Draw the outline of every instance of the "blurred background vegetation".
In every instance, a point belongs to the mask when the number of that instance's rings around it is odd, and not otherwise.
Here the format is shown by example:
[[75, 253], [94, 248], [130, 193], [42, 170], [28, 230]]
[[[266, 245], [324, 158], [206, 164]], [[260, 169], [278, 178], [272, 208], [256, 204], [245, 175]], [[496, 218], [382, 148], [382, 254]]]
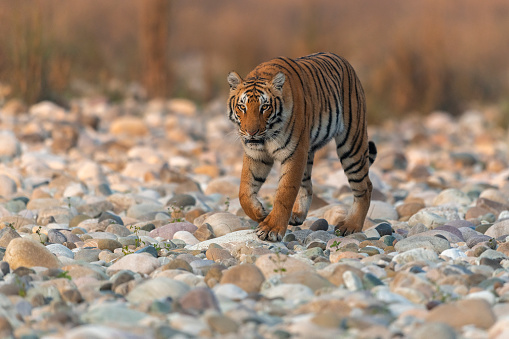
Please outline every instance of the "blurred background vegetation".
[[142, 99], [156, 97], [185, 97], [202, 104], [227, 94], [226, 75], [232, 69], [244, 74], [261, 62], [281, 55], [296, 57], [319, 51], [330, 51], [344, 56], [354, 65], [365, 88], [371, 121], [375, 122], [386, 116], [397, 117], [410, 112], [427, 113], [439, 109], [458, 114], [471, 107], [493, 105], [509, 112], [509, 0], [346, 0], [342, 1], [330, 0], [107, 0], [0, 0], [0, 104], [11, 98], [19, 98], [29, 104], [46, 99], [65, 105], [71, 98], [92, 95], [106, 95], [111, 101], [121, 100], [130, 95], [136, 95]]

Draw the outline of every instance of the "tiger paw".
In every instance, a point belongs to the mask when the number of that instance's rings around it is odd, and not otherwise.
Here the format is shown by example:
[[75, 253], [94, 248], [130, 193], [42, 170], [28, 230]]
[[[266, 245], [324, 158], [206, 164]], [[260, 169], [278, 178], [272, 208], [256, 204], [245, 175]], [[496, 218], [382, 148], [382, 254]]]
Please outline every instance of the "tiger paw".
[[363, 225], [359, 223], [353, 222], [351, 220], [345, 219], [345, 220], [338, 222], [338, 223], [335, 227], [335, 232], [336, 234], [341, 236], [345, 236], [362, 231], [362, 227]]
[[302, 225], [306, 218], [306, 216], [304, 213], [300, 213], [292, 212], [292, 214], [289, 220], [288, 224], [294, 226]]
[[286, 223], [284, 226], [276, 225], [272, 222], [272, 217], [271, 219], [269, 215], [264, 221], [260, 222], [258, 226], [255, 231], [259, 239], [266, 241], [277, 242], [281, 242], [286, 232], [287, 227]]
[[253, 220], [257, 222], [262, 222], [268, 215], [268, 213], [261, 204], [257, 200], [256, 203], [249, 201], [247, 203], [241, 200], [241, 205], [243, 209], [247, 216], [248, 216]]

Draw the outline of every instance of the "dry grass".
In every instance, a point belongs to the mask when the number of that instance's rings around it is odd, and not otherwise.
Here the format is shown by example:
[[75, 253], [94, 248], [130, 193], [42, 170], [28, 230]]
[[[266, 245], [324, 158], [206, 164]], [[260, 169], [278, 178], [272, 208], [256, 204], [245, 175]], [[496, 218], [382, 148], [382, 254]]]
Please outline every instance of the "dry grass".
[[509, 44], [506, 36], [509, 31], [509, 3], [505, 0], [414, 0], [353, 0], [345, 1], [323, 0], [219, 0], [211, 1], [189, 0], [86, 0], [21, 0], [1, 2], [0, 10], [0, 82], [10, 84], [13, 94], [31, 102], [50, 97], [64, 99], [70, 95], [81, 94], [73, 85], [75, 79], [88, 81], [104, 92], [113, 78], [126, 83], [136, 81], [144, 84], [151, 96], [167, 95], [188, 97], [200, 101], [206, 101], [226, 92], [225, 74], [233, 68], [244, 75], [257, 64], [277, 55], [298, 56], [317, 51], [332, 51], [348, 58], [357, 70], [366, 90], [371, 119], [375, 120], [381, 116], [405, 114], [410, 111], [425, 113], [438, 109], [458, 113], [473, 104], [500, 104], [509, 91]]

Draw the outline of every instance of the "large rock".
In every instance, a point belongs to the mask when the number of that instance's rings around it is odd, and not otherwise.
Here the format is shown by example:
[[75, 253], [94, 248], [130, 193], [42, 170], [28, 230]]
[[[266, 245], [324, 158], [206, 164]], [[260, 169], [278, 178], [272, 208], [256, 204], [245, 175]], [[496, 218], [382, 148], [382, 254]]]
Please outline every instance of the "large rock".
[[260, 256], [255, 263], [260, 270], [266, 278], [270, 277], [277, 274], [282, 274], [298, 272], [303, 271], [313, 271], [314, 269], [310, 264], [298, 259], [279, 253], [271, 253]]
[[490, 227], [488, 229], [484, 234], [493, 238], [496, 238], [509, 235], [509, 219], [508, 219], [500, 221], [494, 224]]
[[403, 252], [417, 248], [421, 248], [430, 249], [437, 253], [441, 253], [445, 250], [450, 248], [450, 243], [446, 240], [436, 236], [414, 235], [416, 236], [409, 237], [399, 241], [395, 245], [395, 249], [399, 252]]
[[229, 233], [248, 228], [246, 224], [237, 216], [230, 213], [224, 212], [220, 212], [212, 215], [206, 218], [204, 222], [210, 225], [216, 237], [220, 237]]
[[19, 267], [31, 267], [40, 266], [50, 268], [57, 268], [61, 266], [60, 262], [43, 244], [27, 238], [15, 238], [17, 239], [12, 239], [7, 247], [3, 260], [9, 263], [10, 266], [13, 270]]
[[496, 319], [495, 315], [492, 310], [489, 303], [481, 299], [467, 299], [440, 305], [434, 308], [427, 314], [426, 319], [429, 322], [439, 322], [447, 324], [459, 330], [464, 326], [471, 325], [483, 329], [488, 329], [495, 323]]
[[129, 270], [138, 273], [149, 274], [153, 271], [160, 266], [159, 261], [151, 255], [139, 254], [134, 253], [127, 255], [119, 260], [107, 269], [107, 273], [123, 270]]
[[415, 214], [409, 219], [408, 223], [410, 226], [414, 226], [420, 223], [424, 224], [427, 228], [432, 229], [445, 224], [449, 221], [445, 218], [435, 213], [425, 210], [421, 210]]
[[397, 254], [392, 261], [398, 264], [404, 264], [416, 261], [425, 261], [423, 262], [429, 261], [434, 262], [439, 260], [437, 254], [434, 250], [425, 248], [414, 248], [416, 249], [411, 249], [405, 252]]
[[472, 201], [468, 195], [457, 189], [451, 188], [442, 191], [433, 201], [433, 206], [447, 205], [462, 206], [468, 206]]
[[231, 250], [240, 245], [245, 246], [249, 243], [249, 247], [259, 247], [262, 243], [269, 244], [279, 247], [283, 247], [284, 245], [277, 243], [271, 243], [263, 241], [259, 239], [253, 230], [242, 230], [238, 231], [226, 234], [226, 235], [201, 242], [189, 248], [191, 250], [201, 250], [208, 249], [210, 245], [214, 243], [223, 247]]
[[397, 212], [393, 205], [386, 202], [374, 200], [375, 201], [371, 201], [367, 216], [372, 219], [394, 220], [398, 220], [399, 217]]
[[240, 265], [234, 266], [222, 272], [221, 284], [233, 284], [241, 288], [246, 292], [251, 293], [255, 293], [259, 292], [262, 284], [266, 280], [261, 270], [256, 266], [252, 264], [244, 264]]
[[149, 302], [158, 299], [169, 297], [175, 300], [179, 299], [189, 291], [189, 286], [182, 282], [165, 277], [157, 277], [140, 284], [133, 289], [126, 297], [129, 302], [136, 303]]

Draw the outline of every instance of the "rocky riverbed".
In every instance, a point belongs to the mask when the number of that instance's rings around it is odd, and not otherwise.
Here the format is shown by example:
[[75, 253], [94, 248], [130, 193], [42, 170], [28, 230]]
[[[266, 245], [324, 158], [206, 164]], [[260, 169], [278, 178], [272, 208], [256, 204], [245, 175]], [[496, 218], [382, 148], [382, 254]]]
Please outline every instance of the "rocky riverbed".
[[[100, 99], [75, 100], [67, 110], [47, 101], [29, 107], [12, 100], [0, 109], [0, 326], [1, 338], [281, 338], [509, 338], [509, 133], [496, 125], [496, 111], [468, 112], [456, 119], [440, 112], [419, 118], [408, 118], [369, 129], [370, 137], [377, 143], [379, 154], [370, 174], [375, 190], [363, 233], [338, 238], [332, 226], [344, 216], [353, 198], [332, 145], [317, 153], [313, 172], [314, 198], [308, 218], [301, 227], [290, 227], [282, 243], [261, 242], [253, 233], [256, 224], [244, 215], [237, 199], [242, 153], [233, 125], [227, 122], [223, 100], [201, 107], [184, 100], [137, 102], [131, 99], [116, 105]], [[265, 205], [271, 207], [277, 180], [277, 165], [259, 194]]]

